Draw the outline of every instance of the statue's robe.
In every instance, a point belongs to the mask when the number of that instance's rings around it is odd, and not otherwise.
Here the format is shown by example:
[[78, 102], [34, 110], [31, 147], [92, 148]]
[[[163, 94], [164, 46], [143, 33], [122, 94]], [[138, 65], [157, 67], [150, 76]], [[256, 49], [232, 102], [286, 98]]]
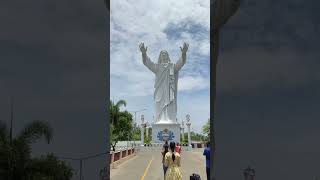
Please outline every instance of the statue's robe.
[[152, 62], [148, 56], [144, 62], [145, 67], [146, 66], [156, 75], [154, 87], [155, 89], [154, 93], [155, 113], [155, 123], [176, 123], [177, 107], [177, 94], [178, 78], [179, 70], [181, 69], [185, 62], [183, 62], [181, 57], [176, 63], [156, 63], [158, 64]]

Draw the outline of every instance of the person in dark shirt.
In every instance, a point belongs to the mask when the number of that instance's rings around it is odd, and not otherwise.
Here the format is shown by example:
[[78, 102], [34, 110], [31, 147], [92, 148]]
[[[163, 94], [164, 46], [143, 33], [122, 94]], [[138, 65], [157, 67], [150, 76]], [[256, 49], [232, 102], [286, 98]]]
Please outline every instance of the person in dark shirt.
[[210, 142], [207, 142], [207, 146], [204, 150], [203, 154], [206, 158], [206, 168], [207, 180], [210, 180]]

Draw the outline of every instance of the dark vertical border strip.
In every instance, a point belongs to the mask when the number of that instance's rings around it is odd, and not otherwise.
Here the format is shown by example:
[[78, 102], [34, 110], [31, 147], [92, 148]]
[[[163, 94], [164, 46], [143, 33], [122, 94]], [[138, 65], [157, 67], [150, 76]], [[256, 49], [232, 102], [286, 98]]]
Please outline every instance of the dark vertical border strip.
[[106, 97], [105, 102], [106, 108], [105, 106], [106, 126], [106, 153], [107, 151], [106, 158], [106, 163], [107, 173], [106, 175], [108, 180], [110, 180], [110, 134], [110, 126], [109, 113], [110, 93], [110, 0], [104, 0], [104, 2], [106, 9], [106, 42], [105, 40], [106, 46], [106, 58], [105, 56], [106, 64], [106, 81], [105, 81], [107, 86], [106, 91]]
[[215, 156], [215, 147], [214, 126], [215, 111], [216, 91], [216, 64], [214, 56], [218, 53], [214, 51], [214, 46], [213, 42], [214, 40], [214, 36], [213, 15], [213, 10], [214, 10], [213, 6], [214, 0], [210, 0], [210, 150], [211, 148], [210, 155], [210, 180], [214, 180], [215, 178], [215, 164], [214, 162], [216, 157]]

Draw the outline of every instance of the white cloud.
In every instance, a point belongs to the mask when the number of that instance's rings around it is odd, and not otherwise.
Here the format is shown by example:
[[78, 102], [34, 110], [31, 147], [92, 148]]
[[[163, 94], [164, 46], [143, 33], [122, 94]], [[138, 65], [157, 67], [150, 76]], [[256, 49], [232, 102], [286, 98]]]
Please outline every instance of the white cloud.
[[186, 76], [179, 79], [179, 91], [184, 91], [197, 90], [206, 89], [210, 87], [210, 80], [205, 78], [199, 77]]

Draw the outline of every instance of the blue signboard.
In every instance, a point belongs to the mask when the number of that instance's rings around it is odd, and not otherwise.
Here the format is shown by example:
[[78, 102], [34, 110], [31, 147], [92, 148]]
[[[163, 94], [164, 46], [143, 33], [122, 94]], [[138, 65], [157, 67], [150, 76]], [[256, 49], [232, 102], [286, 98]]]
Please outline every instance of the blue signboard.
[[163, 131], [159, 131], [157, 135], [158, 140], [163, 141], [172, 141], [174, 137], [175, 137], [173, 132], [168, 130], [169, 129], [164, 129]]

